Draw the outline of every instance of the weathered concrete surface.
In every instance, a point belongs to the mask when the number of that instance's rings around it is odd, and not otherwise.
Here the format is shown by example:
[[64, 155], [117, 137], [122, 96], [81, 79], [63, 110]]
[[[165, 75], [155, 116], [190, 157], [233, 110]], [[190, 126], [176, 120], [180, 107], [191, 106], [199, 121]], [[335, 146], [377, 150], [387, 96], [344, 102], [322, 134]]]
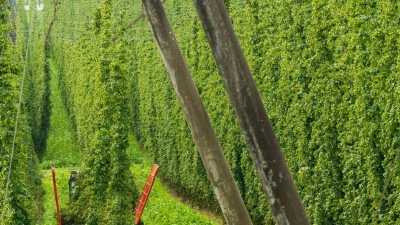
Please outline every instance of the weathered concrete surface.
[[227, 224], [234, 225], [251, 225], [252, 223], [232, 175], [224, 155], [203, 105], [200, 97], [177, 42], [174, 34], [166, 16], [160, 0], [141, 0], [145, 15], [157, 44], [158, 48], [168, 72], [183, 111], [205, 167]]
[[299, 196], [279, 145], [259, 94], [247, 63], [224, 4], [222, 0], [193, 0], [205, 31], [229, 96], [240, 125], [256, 169], [274, 216], [277, 224], [294, 224], [299, 225], [310, 224]]

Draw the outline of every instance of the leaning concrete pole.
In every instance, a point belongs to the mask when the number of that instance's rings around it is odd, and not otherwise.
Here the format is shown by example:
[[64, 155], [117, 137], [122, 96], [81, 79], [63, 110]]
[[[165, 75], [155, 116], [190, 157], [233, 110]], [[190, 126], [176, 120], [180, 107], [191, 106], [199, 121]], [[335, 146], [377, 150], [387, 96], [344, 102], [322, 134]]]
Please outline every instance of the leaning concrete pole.
[[13, 28], [9, 35], [14, 44], [16, 44], [16, 0], [8, 0], [9, 3], [11, 7], [11, 20]]
[[165, 66], [168, 72], [188, 124], [198, 149], [209, 178], [226, 221], [230, 225], [251, 225], [252, 222], [239, 192], [221, 148], [199, 95], [186, 63], [179, 47], [160, 0], [141, 0], [144, 12], [163, 60]]
[[279, 145], [259, 94], [247, 63], [224, 4], [222, 0], [193, 0], [215, 58], [226, 88], [245, 139], [262, 185], [277, 224], [294, 224], [299, 225], [310, 224], [299, 196]]

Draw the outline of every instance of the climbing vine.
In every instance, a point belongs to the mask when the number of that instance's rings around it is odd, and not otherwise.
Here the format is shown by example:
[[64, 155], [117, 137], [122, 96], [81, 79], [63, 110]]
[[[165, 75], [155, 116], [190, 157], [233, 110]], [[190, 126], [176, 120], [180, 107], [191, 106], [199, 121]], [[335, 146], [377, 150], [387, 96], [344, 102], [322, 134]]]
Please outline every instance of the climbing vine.
[[[387, 0], [362, 2], [354, 0], [330, 2], [318, 0], [276, 2], [248, 0], [230, 0], [225, 2], [239, 39], [310, 220], [314, 224], [370, 224], [398, 148], [399, 144], [399, 41], [398, 30], [400, 26], [399, 3]], [[142, 20], [127, 28], [141, 13], [139, 2], [117, 1], [94, 1], [72, 1], [58, 5], [59, 14], [51, 35], [51, 51], [59, 69], [63, 97], [75, 129], [77, 138], [85, 157], [82, 186], [87, 188], [69, 209], [77, 214], [82, 211], [82, 221], [111, 221], [111, 217], [124, 220], [127, 214], [115, 215], [120, 200], [131, 182], [128, 175], [119, 175], [129, 167], [125, 150], [127, 144], [126, 137], [128, 130], [134, 133], [146, 152], [153, 156], [154, 162], [160, 165], [160, 175], [176, 192], [204, 208], [218, 211], [218, 206], [204, 169], [146, 22]], [[189, 0], [180, 1], [170, 0], [164, 5], [203, 101], [247, 207], [255, 224], [274, 224], [273, 220], [245, 144], [194, 7]], [[399, 177], [394, 176], [388, 187], [387, 195], [378, 214], [377, 222], [381, 224], [397, 224], [400, 219]], [[110, 195], [115, 196], [116, 202], [112, 202]], [[89, 196], [96, 196], [89, 201]]]
[[[34, 99], [30, 98], [30, 93], [25, 87], [22, 93], [22, 103], [20, 112], [18, 115], [18, 128], [15, 132], [19, 100], [27, 40], [27, 20], [25, 12], [21, 6], [10, 6], [7, 1], [0, 1], [0, 6], [2, 9], [0, 15], [0, 39], [1, 45], [0, 74], [0, 206], [1, 204], [0, 213], [1, 223], [6, 225], [10, 224], [38, 224], [43, 223], [42, 219], [43, 207], [41, 201], [44, 193], [41, 184], [38, 167], [38, 159], [34, 149], [33, 132], [29, 122], [31, 117], [35, 114], [25, 103], [30, 103], [40, 105], [44, 102], [38, 102]], [[13, 9], [16, 13], [16, 18], [11, 18], [9, 13]], [[25, 82], [35, 82], [31, 77], [27, 77]], [[10, 33], [16, 39], [11, 39]], [[36, 12], [31, 12], [32, 16]]]
[[[72, 37], [66, 42], [60, 42], [58, 37], [52, 36], [51, 40], [52, 54], [56, 60], [60, 73], [60, 83], [64, 99], [71, 119], [74, 125], [77, 139], [84, 157], [84, 164], [79, 177], [77, 193], [73, 200], [63, 211], [63, 220], [67, 223], [105, 224], [130, 224], [133, 220], [132, 209], [137, 196], [130, 170], [130, 162], [126, 150], [128, 146], [129, 117], [126, 69], [124, 64], [126, 55], [123, 48], [124, 40], [113, 41], [112, 36], [122, 32], [116, 28], [119, 20], [124, 17], [124, 13], [113, 14], [114, 3], [108, 0], [95, 8], [92, 15], [92, 20], [85, 24], [82, 33]], [[59, 20], [73, 14], [75, 9], [61, 6], [58, 7]], [[64, 25], [59, 23], [54, 25], [54, 32]], [[66, 25], [72, 21], [63, 21]]]

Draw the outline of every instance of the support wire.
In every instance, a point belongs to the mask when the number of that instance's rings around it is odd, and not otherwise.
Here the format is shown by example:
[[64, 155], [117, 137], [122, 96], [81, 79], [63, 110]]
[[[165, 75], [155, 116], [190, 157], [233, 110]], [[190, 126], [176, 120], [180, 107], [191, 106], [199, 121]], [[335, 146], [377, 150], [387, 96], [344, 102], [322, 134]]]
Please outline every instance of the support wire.
[[398, 150], [394, 161], [390, 172], [388, 178], [387, 178], [385, 186], [381, 195], [381, 197], [378, 204], [371, 224], [374, 225], [376, 222], [376, 218], [379, 213], [381, 205], [385, 195], [386, 195], [387, 190], [394, 171], [396, 167], [398, 159], [400, 152], [400, 147]]
[[0, 224], [4, 224], [4, 217], [6, 209], [6, 205], [9, 192], [9, 186], [11, 178], [12, 166], [13, 158], [15, 149], [15, 145], [17, 133], [18, 126], [19, 116], [21, 110], [21, 106], [23, 91], [24, 82], [26, 71], [28, 57], [31, 38], [32, 28], [32, 26], [34, 18], [33, 13], [34, 11], [31, 9], [30, 23], [29, 28], [29, 33], [27, 42], [26, 53], [24, 63], [22, 78], [20, 88], [18, 107], [17, 112], [14, 130], [14, 134], [11, 153], [10, 156], [10, 161], [8, 173], [6, 186], [6, 190], [3, 203], [1, 218], [1, 222]]

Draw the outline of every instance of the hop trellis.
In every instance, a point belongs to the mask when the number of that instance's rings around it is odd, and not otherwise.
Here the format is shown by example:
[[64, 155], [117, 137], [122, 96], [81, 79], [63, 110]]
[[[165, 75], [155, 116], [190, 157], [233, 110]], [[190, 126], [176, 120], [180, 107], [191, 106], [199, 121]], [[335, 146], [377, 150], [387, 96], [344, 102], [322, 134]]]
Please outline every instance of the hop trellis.
[[[315, 224], [370, 224], [391, 170], [395, 171], [376, 219], [377, 224], [398, 224], [400, 212], [398, 168], [392, 168], [399, 144], [399, 65], [398, 61], [399, 43], [399, 2], [386, 0], [363, 2], [354, 0], [330, 2], [324, 1], [280, 1], [230, 0], [225, 2], [255, 79], [311, 222]], [[110, 1], [89, 0], [84, 2], [74, 1], [63, 2], [58, 7], [59, 13], [51, 35], [51, 54], [58, 65], [63, 95], [81, 147], [87, 155], [87, 160], [101, 161], [99, 155], [123, 158], [111, 149], [125, 149], [127, 129], [131, 129], [156, 162], [163, 168], [161, 175], [175, 190], [203, 207], [216, 210], [218, 208], [204, 170], [179, 107], [150, 33], [144, 20], [127, 29], [128, 25], [142, 13], [138, 2], [124, 1], [113, 1], [109, 18], [103, 17], [105, 8]], [[174, 30], [226, 155], [243, 197], [255, 224], [274, 224], [244, 143], [242, 139], [203, 32], [191, 1], [167, 1], [165, 6]], [[46, 98], [34, 97], [38, 93], [46, 93], [44, 72], [37, 73], [33, 68], [45, 68], [43, 32], [39, 28], [34, 30], [33, 53], [29, 66], [35, 92], [28, 91], [25, 125], [30, 124], [33, 136], [41, 138], [39, 118], [46, 118], [46, 110], [40, 112], [32, 110], [38, 107], [46, 108]], [[2, 89], [6, 83], [17, 83], [23, 48], [23, 41], [13, 49], [8, 41], [0, 62], [12, 62], [15, 73], [0, 77]], [[28, 29], [24, 24], [23, 13], [16, 19], [20, 40], [25, 40]], [[96, 14], [92, 11], [101, 7], [99, 21], [110, 23], [107, 33], [103, 26], [96, 35]], [[45, 26], [52, 18], [52, 0], [44, 1]], [[0, 129], [4, 130], [11, 122], [4, 112], [9, 109], [0, 108]], [[9, 137], [0, 132], [2, 147], [9, 145]], [[97, 171], [88, 171], [89, 176], [104, 172], [101, 165]], [[116, 166], [109, 174], [116, 173], [122, 167]], [[119, 39], [112, 44], [113, 35], [118, 34]], [[2, 163], [7, 158], [2, 148]], [[14, 91], [7, 91], [7, 96], [13, 96]], [[32, 140], [25, 140], [29, 145], [33, 148]], [[39, 142], [34, 137], [36, 150]], [[6, 39], [2, 36], [0, 48]], [[36, 168], [34, 161], [29, 167]], [[31, 214], [34, 209], [26, 209]]]

